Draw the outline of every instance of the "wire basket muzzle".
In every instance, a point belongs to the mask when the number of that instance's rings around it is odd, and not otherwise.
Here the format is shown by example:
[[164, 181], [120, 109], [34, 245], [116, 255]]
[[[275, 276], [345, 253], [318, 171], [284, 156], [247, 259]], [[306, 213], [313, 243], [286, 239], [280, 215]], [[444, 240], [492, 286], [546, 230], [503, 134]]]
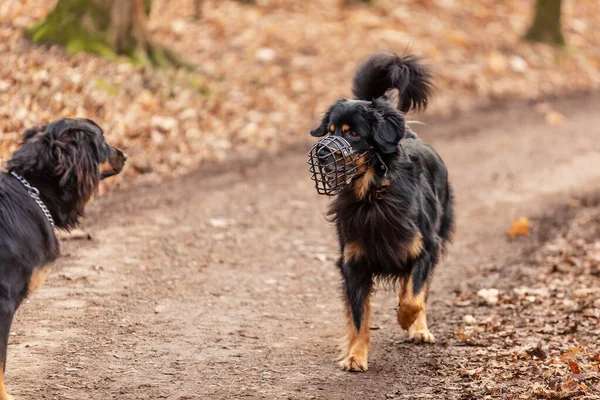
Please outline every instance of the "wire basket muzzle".
[[348, 141], [339, 136], [328, 136], [313, 145], [308, 155], [309, 171], [312, 175], [311, 179], [315, 182], [315, 187], [318, 193], [322, 195], [333, 196], [337, 194], [357, 176], [365, 172], [367, 168], [360, 168], [368, 163], [368, 157], [364, 157], [368, 152], [359, 153], [354, 150]]

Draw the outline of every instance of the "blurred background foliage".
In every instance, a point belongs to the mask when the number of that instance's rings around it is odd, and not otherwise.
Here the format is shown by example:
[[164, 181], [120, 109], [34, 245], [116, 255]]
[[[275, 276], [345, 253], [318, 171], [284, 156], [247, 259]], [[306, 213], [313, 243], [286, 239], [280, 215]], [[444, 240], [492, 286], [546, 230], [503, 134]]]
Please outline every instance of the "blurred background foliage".
[[350, 81], [357, 63], [374, 51], [410, 51], [424, 57], [435, 71], [437, 91], [429, 112], [447, 116], [501, 100], [518, 98], [535, 99], [572, 92], [597, 89], [600, 82], [600, 1], [549, 0], [91, 0], [10, 0], [0, 3], [0, 116], [0, 162], [17, 146], [20, 133], [29, 126], [62, 116], [85, 116], [100, 122], [110, 140], [131, 154], [129, 169], [111, 185], [183, 174], [206, 163], [219, 162], [230, 157], [254, 158], [266, 151], [274, 151], [301, 141], [326, 107], [337, 98], [350, 95]]

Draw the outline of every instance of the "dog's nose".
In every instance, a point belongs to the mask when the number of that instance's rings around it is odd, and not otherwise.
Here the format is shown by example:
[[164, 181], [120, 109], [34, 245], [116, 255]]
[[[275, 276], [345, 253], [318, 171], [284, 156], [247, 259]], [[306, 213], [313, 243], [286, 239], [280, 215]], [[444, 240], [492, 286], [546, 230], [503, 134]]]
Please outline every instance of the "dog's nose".
[[325, 159], [330, 153], [330, 152], [327, 147], [323, 146], [317, 152], [317, 157], [321, 159]]
[[112, 149], [116, 150], [117, 156], [121, 158], [123, 162], [127, 160], [127, 158], [128, 158], [126, 154], [120, 150], [115, 148]]

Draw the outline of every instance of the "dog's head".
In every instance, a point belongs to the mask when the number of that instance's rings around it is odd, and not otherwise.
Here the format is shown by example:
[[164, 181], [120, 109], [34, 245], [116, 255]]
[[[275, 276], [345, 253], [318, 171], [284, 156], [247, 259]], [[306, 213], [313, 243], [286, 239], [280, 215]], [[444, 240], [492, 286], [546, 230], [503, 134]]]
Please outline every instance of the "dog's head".
[[14, 171], [36, 182], [46, 183], [53, 182], [61, 189], [76, 193], [80, 201], [86, 202], [97, 188], [100, 180], [121, 172], [127, 157], [123, 152], [105, 142], [102, 129], [94, 122], [88, 119], [73, 119], [63, 118], [44, 126], [31, 128], [25, 131], [22, 137], [22, 144], [19, 149], [15, 151], [7, 164], [9, 171]]
[[352, 100], [342, 99], [336, 102], [326, 113], [322, 120], [320, 125], [311, 131], [311, 135], [317, 137], [328, 136], [315, 144], [309, 153], [309, 171], [313, 174], [312, 178], [318, 193], [331, 196], [337, 194], [348, 184], [368, 171], [370, 167], [379, 163], [384, 171], [388, 171], [383, 160], [389, 158], [399, 151], [398, 147], [399, 141], [405, 136], [405, 122], [401, 113], [391, 106], [385, 98], [372, 101]]
[[315, 137], [321, 137], [326, 135], [339, 136], [347, 140], [355, 151], [359, 153], [371, 151], [386, 155], [398, 152], [398, 143], [405, 135], [405, 120], [401, 113], [389, 105], [389, 103], [382, 99], [371, 101], [340, 99], [325, 113], [320, 125], [311, 131], [311, 135]]

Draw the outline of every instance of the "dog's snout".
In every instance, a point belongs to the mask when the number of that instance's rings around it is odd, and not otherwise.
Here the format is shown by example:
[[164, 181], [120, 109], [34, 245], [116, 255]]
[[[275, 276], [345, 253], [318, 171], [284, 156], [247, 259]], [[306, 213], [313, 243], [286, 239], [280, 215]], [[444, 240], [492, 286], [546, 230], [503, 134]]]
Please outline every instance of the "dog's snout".
[[330, 152], [327, 147], [324, 146], [317, 150], [317, 157], [320, 159], [326, 159]]

